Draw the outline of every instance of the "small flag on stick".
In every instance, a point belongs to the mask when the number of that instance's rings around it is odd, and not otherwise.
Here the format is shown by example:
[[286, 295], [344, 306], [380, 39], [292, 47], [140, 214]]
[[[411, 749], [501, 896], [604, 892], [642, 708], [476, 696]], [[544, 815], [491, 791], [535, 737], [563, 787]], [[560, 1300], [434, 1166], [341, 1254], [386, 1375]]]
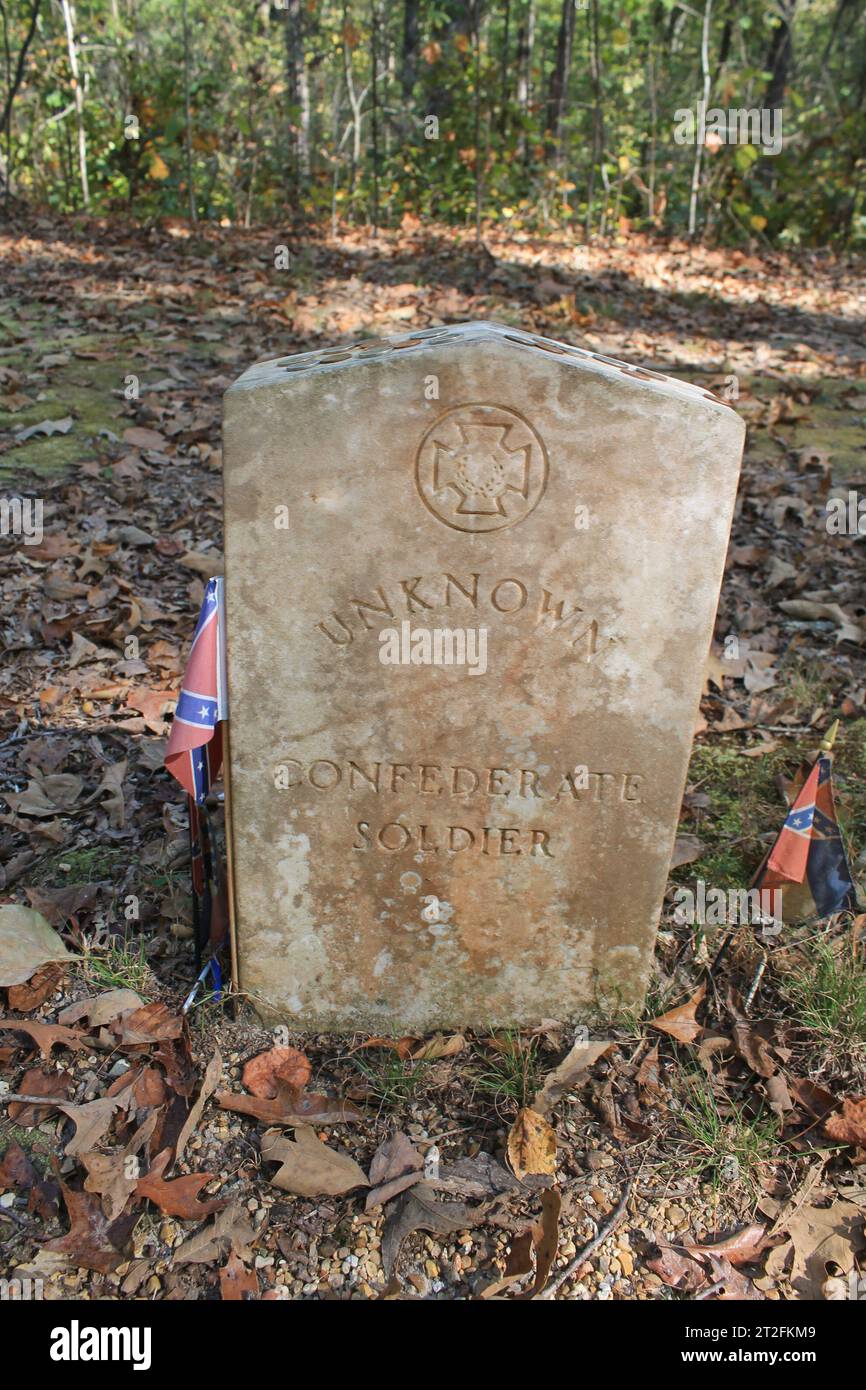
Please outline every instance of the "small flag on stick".
[[209, 579], [184, 675], [165, 758], [165, 766], [187, 792], [194, 923], [197, 961], [200, 965], [202, 948], [209, 942], [214, 951], [221, 945], [225, 932], [224, 895], [205, 800], [222, 764], [222, 723], [228, 716], [225, 653], [224, 581], [220, 578]]
[[198, 805], [202, 803], [218, 773], [222, 759], [222, 741], [220, 723], [228, 716], [225, 647], [224, 580], [212, 577], [208, 582], [185, 672], [169, 739], [165, 760], [166, 767]]
[[817, 757], [791, 805], [781, 832], [758, 871], [752, 886], [759, 889], [778, 889], [782, 902], [782, 919], [791, 923], [815, 915], [823, 917], [845, 910], [856, 910], [857, 898], [836, 814], [832, 783], [832, 748], [838, 729], [837, 720], [822, 741]]

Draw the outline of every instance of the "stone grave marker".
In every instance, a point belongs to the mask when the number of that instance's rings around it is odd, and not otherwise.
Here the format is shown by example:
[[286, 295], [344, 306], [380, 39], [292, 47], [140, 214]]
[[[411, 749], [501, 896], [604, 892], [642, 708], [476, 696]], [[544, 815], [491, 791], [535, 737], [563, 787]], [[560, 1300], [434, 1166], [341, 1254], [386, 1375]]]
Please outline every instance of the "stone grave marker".
[[734, 410], [698, 387], [497, 324], [469, 323], [258, 363], [230, 387], [225, 402], [225, 536], [234, 867], [241, 985], [266, 1017], [309, 1030], [397, 1032], [597, 1017], [599, 1011], [640, 1004], [646, 987], [721, 582], [745, 430]]

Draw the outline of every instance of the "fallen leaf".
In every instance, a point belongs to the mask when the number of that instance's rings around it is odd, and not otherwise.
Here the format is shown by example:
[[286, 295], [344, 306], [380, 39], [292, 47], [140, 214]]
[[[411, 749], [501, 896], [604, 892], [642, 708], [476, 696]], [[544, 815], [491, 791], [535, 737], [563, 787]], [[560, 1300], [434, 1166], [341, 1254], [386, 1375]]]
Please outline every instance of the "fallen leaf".
[[277, 1078], [278, 1096], [271, 1101], [265, 1098], [240, 1095], [225, 1091], [217, 1092], [215, 1098], [221, 1108], [249, 1115], [271, 1125], [291, 1125], [296, 1123], [335, 1124], [362, 1118], [363, 1112], [349, 1100], [342, 1101], [322, 1094], [300, 1092]]
[[[80, 1155], [88, 1175], [84, 1183], [85, 1191], [97, 1193], [101, 1197], [104, 1214], [109, 1221], [116, 1220], [120, 1216], [136, 1186], [137, 1178], [131, 1174], [128, 1160], [135, 1157], [150, 1139], [159, 1116], [153, 1111], [136, 1131], [121, 1152], [106, 1154], [93, 1150]], [[137, 1173], [138, 1163], [131, 1167]]]
[[226, 1264], [219, 1272], [221, 1296], [223, 1301], [243, 1301], [249, 1297], [257, 1299], [259, 1291], [258, 1280], [254, 1271], [247, 1269], [237, 1255], [232, 1254]]
[[696, 1020], [696, 1011], [706, 994], [706, 986], [702, 985], [688, 1001], [665, 1014], [649, 1022], [647, 1026], [666, 1033], [683, 1043], [692, 1043], [701, 1032], [701, 1027]]
[[435, 1200], [435, 1190], [423, 1181], [405, 1193], [397, 1200], [385, 1224], [382, 1235], [381, 1254], [384, 1276], [387, 1284], [391, 1282], [403, 1242], [413, 1231], [422, 1230], [431, 1234], [446, 1235], [473, 1228], [484, 1213], [484, 1208], [471, 1208], [462, 1203], [446, 1203]]
[[252, 1259], [251, 1249], [261, 1232], [257, 1233], [241, 1203], [236, 1201], [214, 1217], [213, 1223], [199, 1230], [173, 1254], [174, 1264], [193, 1263], [211, 1263], [232, 1252], [244, 1259]]
[[60, 1180], [60, 1188], [70, 1219], [70, 1231], [64, 1236], [45, 1243], [44, 1250], [68, 1255], [79, 1268], [91, 1269], [103, 1273], [112, 1273], [123, 1260], [123, 1250], [133, 1226], [138, 1219], [136, 1214], [124, 1216], [111, 1224], [105, 1217], [100, 1200], [95, 1194], [73, 1190]]
[[172, 1157], [172, 1149], [166, 1148], [157, 1155], [146, 1175], [138, 1179], [135, 1189], [138, 1195], [149, 1200], [165, 1214], [187, 1220], [200, 1219], [224, 1209], [229, 1203], [226, 1199], [197, 1200], [198, 1193], [218, 1176], [212, 1173], [201, 1173], [181, 1176], [171, 1180], [164, 1180], [163, 1174]]
[[48, 1058], [53, 1047], [57, 1045], [65, 1046], [75, 1051], [88, 1050], [91, 1044], [77, 1031], [55, 1024], [43, 1023], [15, 1018], [0, 1019], [0, 1030], [13, 1029], [17, 1032], [24, 1032], [36, 1043], [43, 1057]]
[[155, 430], [143, 427], [135, 426], [126, 429], [123, 433], [124, 442], [137, 449], [163, 451], [167, 448], [168, 442], [164, 435]]
[[53, 962], [39, 968], [27, 982], [9, 987], [7, 999], [9, 1007], [16, 1011], [30, 1011], [38, 1007], [55, 991], [64, 973], [64, 966], [58, 962]]
[[311, 1078], [312, 1068], [308, 1059], [302, 1052], [290, 1047], [274, 1047], [268, 1051], [258, 1054], [245, 1064], [242, 1075], [243, 1084], [253, 1095], [273, 1100], [277, 1094], [276, 1077], [299, 1089], [303, 1089]]
[[32, 1068], [25, 1071], [20, 1083], [20, 1093], [33, 1096], [45, 1096], [48, 1103], [44, 1106], [28, 1102], [13, 1102], [9, 1104], [8, 1112], [10, 1120], [20, 1126], [27, 1128], [39, 1123], [55, 1108], [55, 1101], [65, 1099], [68, 1095], [74, 1083], [74, 1079], [70, 1074], [63, 1072], [46, 1073], [39, 1068]]
[[0, 986], [8, 987], [24, 984], [42, 967], [50, 962], [64, 962], [76, 959], [67, 949], [61, 939], [41, 913], [31, 908], [12, 904], [0, 906]]
[[831, 1115], [824, 1120], [823, 1129], [824, 1134], [836, 1141], [866, 1149], [866, 1097], [844, 1099], [840, 1112]]
[[63, 1010], [58, 1016], [58, 1021], [65, 1025], [76, 1023], [85, 1018], [91, 1028], [104, 1026], [124, 1014], [142, 1007], [142, 1000], [136, 992], [130, 989], [116, 989], [101, 993], [97, 996], [79, 1001]]
[[75, 1105], [68, 1102], [58, 1102], [56, 1108], [60, 1110], [72, 1120], [76, 1128], [75, 1134], [66, 1146], [64, 1152], [67, 1157], [75, 1157], [95, 1148], [102, 1141], [110, 1126], [115, 1112], [120, 1108], [129, 1109], [132, 1096], [121, 1092], [119, 1095], [102, 1097], [80, 1105]]
[[183, 1156], [186, 1145], [200, 1118], [207, 1101], [214, 1092], [221, 1078], [223, 1065], [221, 1055], [218, 1048], [208, 1064], [199, 1094], [182, 1129], [177, 1141], [174, 1162], [179, 1163]]
[[57, 420], [45, 420], [25, 428], [21, 428], [15, 432], [15, 439], [20, 443], [38, 434], [48, 436], [67, 433], [73, 428], [73, 417], [68, 416]]
[[743, 1228], [734, 1234], [712, 1244], [696, 1244], [685, 1243], [685, 1250], [692, 1255], [712, 1254], [726, 1259], [734, 1266], [754, 1263], [765, 1247], [767, 1230], [765, 1224], [755, 1223]]
[[37, 1175], [32, 1163], [20, 1144], [13, 1140], [0, 1161], [0, 1190], [4, 1191], [28, 1189], [35, 1182]]
[[298, 1124], [295, 1128], [295, 1141], [288, 1140], [276, 1130], [268, 1130], [262, 1138], [261, 1153], [264, 1161], [279, 1162], [282, 1166], [270, 1180], [273, 1185], [300, 1196], [338, 1195], [361, 1186], [369, 1186], [368, 1180], [359, 1165], [348, 1155], [332, 1149], [320, 1141], [312, 1127]]
[[562, 1062], [546, 1077], [542, 1087], [536, 1094], [532, 1103], [532, 1110], [543, 1116], [547, 1116], [564, 1094], [585, 1078], [588, 1070], [599, 1058], [607, 1053], [613, 1045], [611, 1041], [577, 1041]]
[[370, 1191], [367, 1195], [365, 1206], [367, 1212], [378, 1206], [382, 1206], [398, 1194], [419, 1181], [423, 1177], [424, 1160], [414, 1147], [407, 1135], [399, 1131], [381, 1143], [372, 1158], [369, 1175]]
[[707, 847], [695, 835], [683, 834], [676, 837], [669, 868], [672, 870], [695, 861], [705, 853]]
[[554, 1175], [556, 1166], [556, 1139], [554, 1131], [543, 1115], [527, 1107], [522, 1107], [519, 1112], [509, 1133], [507, 1143], [508, 1158], [515, 1176], [522, 1181], [528, 1174], [541, 1175]]
[[422, 1043], [409, 1054], [412, 1061], [433, 1061], [458, 1055], [465, 1047], [466, 1043], [463, 1035], [458, 1034], [446, 1037], [442, 1034], [437, 1034], [431, 1039]]
[[172, 1013], [164, 1003], [153, 1002], [131, 1012], [122, 1014], [113, 1024], [112, 1031], [117, 1037], [119, 1046], [133, 1045], [177, 1039], [183, 1031], [184, 1021], [181, 1015]]

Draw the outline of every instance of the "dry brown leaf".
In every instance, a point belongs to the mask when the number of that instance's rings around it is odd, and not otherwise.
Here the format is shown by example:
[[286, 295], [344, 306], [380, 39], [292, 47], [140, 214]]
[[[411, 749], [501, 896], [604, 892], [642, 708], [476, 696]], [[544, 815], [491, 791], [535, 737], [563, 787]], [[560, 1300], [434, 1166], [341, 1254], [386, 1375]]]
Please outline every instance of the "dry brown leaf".
[[705, 1254], [710, 1254], [727, 1259], [731, 1265], [750, 1264], [754, 1262], [764, 1249], [767, 1231], [766, 1224], [755, 1223], [744, 1228], [732, 1235], [712, 1244], [685, 1244], [686, 1251], [690, 1254], [698, 1256]]
[[39, 1007], [57, 987], [64, 974], [64, 966], [58, 962], [53, 962], [39, 968], [26, 983], [9, 987], [7, 998], [9, 1008], [17, 1012], [27, 1012]]
[[79, 1267], [105, 1273], [113, 1272], [122, 1261], [124, 1248], [132, 1227], [137, 1219], [136, 1215], [124, 1216], [112, 1223], [107, 1221], [98, 1196], [91, 1193], [74, 1191], [61, 1181], [59, 1186], [70, 1217], [70, 1231], [64, 1236], [46, 1243], [42, 1249], [66, 1255]]
[[545, 1079], [542, 1087], [536, 1094], [532, 1103], [532, 1110], [543, 1116], [548, 1115], [565, 1093], [581, 1081], [586, 1079], [586, 1073], [595, 1062], [609, 1051], [613, 1044], [610, 1040], [594, 1041], [581, 1041], [576, 1042], [564, 1059]]
[[37, 1045], [43, 1058], [49, 1059], [53, 1046], [61, 1045], [75, 1051], [89, 1050], [92, 1045], [80, 1032], [55, 1024], [34, 1022], [17, 1018], [8, 1018], [0, 1021], [0, 1030], [10, 1029], [26, 1033]]
[[44, 1073], [39, 1067], [27, 1069], [20, 1082], [21, 1094], [46, 1097], [47, 1104], [43, 1106], [27, 1102], [10, 1102], [8, 1110], [9, 1119], [18, 1125], [27, 1128], [42, 1122], [55, 1107], [56, 1100], [65, 1099], [74, 1084], [74, 1079], [69, 1073], [63, 1072]]
[[706, 985], [702, 985], [689, 1000], [663, 1015], [649, 1022], [647, 1026], [666, 1033], [683, 1043], [691, 1043], [700, 1035], [701, 1027], [696, 1020], [696, 1011], [706, 993]]
[[277, 1094], [276, 1077], [301, 1091], [308, 1083], [312, 1074], [312, 1067], [307, 1057], [299, 1050], [287, 1046], [273, 1048], [254, 1057], [245, 1064], [242, 1075], [243, 1084], [253, 1095], [273, 1100]]
[[556, 1166], [556, 1139], [554, 1131], [544, 1116], [527, 1107], [522, 1107], [519, 1112], [509, 1133], [507, 1143], [508, 1158], [515, 1176], [522, 1181], [528, 1174], [553, 1176]]
[[226, 1264], [219, 1272], [221, 1296], [222, 1301], [243, 1301], [249, 1298], [257, 1299], [259, 1292], [258, 1278], [255, 1272], [246, 1268], [237, 1255], [231, 1254]]
[[252, 1258], [252, 1247], [261, 1233], [256, 1231], [241, 1203], [236, 1202], [215, 1215], [213, 1223], [199, 1230], [175, 1252], [173, 1258], [175, 1264], [192, 1263], [212, 1263], [232, 1252], [238, 1254], [241, 1259], [247, 1260]]
[[363, 1112], [349, 1100], [341, 1100], [321, 1094], [300, 1092], [277, 1078], [277, 1098], [270, 1100], [260, 1097], [245, 1096], [225, 1091], [217, 1092], [215, 1098], [221, 1108], [249, 1115], [271, 1125], [292, 1125], [298, 1123], [309, 1123], [318, 1125], [343, 1123], [362, 1118]]
[[116, 989], [104, 992], [95, 997], [79, 1001], [63, 1010], [58, 1016], [58, 1021], [63, 1025], [74, 1024], [84, 1018], [90, 1027], [94, 1028], [106, 1025], [123, 1014], [142, 1007], [142, 1000], [136, 992], [130, 989]]
[[369, 1186], [368, 1179], [359, 1166], [349, 1155], [332, 1149], [320, 1141], [311, 1126], [295, 1125], [295, 1141], [287, 1140], [278, 1130], [268, 1130], [262, 1138], [261, 1153], [264, 1161], [279, 1162], [282, 1166], [270, 1180], [273, 1185], [300, 1196], [338, 1195], [362, 1186]]
[[41, 912], [15, 904], [0, 905], [0, 987], [22, 986], [42, 967], [51, 962], [67, 962], [75, 959]]
[[111, 1031], [117, 1036], [119, 1046], [144, 1044], [159, 1041], [166, 1041], [178, 1038], [183, 1031], [184, 1021], [182, 1016], [171, 1012], [166, 1004], [159, 1002], [153, 1002], [123, 1015], [114, 1021]]
[[866, 1148], [866, 1097], [843, 1099], [841, 1110], [824, 1120], [823, 1131], [827, 1137], [839, 1142], [857, 1147]]
[[64, 1152], [67, 1157], [76, 1157], [96, 1147], [104, 1137], [110, 1127], [115, 1112], [119, 1109], [129, 1110], [132, 1099], [131, 1092], [123, 1092], [118, 1095], [99, 1098], [81, 1105], [75, 1105], [68, 1102], [57, 1102], [55, 1106], [70, 1118], [76, 1126], [76, 1133], [66, 1146]]
[[188, 1141], [198, 1123], [207, 1101], [215, 1091], [221, 1079], [223, 1062], [218, 1048], [208, 1064], [199, 1094], [184, 1124], [177, 1141], [174, 1162], [180, 1163]]
[[466, 1047], [465, 1038], [460, 1034], [449, 1036], [437, 1034], [431, 1039], [422, 1043], [409, 1054], [412, 1061], [431, 1061], [456, 1056]]
[[218, 1176], [212, 1173], [203, 1173], [181, 1176], [171, 1180], [165, 1180], [163, 1175], [172, 1157], [172, 1150], [166, 1147], [156, 1156], [147, 1174], [137, 1180], [136, 1189], [138, 1195], [148, 1199], [165, 1214], [187, 1220], [200, 1219], [224, 1209], [229, 1204], [226, 1199], [196, 1200], [200, 1191]]
[[420, 1181], [423, 1175], [424, 1161], [405, 1134], [399, 1131], [383, 1142], [376, 1151], [371, 1162], [369, 1177], [371, 1189], [366, 1198], [364, 1210], [368, 1212], [377, 1206], [381, 1206], [403, 1191]]

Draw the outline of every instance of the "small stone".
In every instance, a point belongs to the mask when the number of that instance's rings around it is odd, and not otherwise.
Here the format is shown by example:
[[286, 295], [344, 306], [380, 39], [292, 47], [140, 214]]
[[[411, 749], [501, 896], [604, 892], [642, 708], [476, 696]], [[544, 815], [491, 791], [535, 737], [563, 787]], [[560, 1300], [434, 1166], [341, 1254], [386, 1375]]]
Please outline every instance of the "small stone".
[[627, 1278], [632, 1276], [634, 1268], [634, 1261], [631, 1252], [620, 1246], [618, 1253], [618, 1261], [623, 1273]]

